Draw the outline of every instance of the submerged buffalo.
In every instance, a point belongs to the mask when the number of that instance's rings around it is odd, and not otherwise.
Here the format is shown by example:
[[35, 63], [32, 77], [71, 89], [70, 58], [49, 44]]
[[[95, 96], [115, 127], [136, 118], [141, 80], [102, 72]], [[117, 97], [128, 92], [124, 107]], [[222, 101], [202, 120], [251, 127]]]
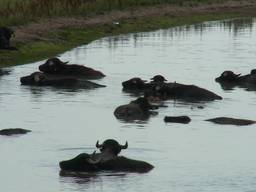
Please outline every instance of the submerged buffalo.
[[232, 88], [236, 86], [244, 87], [245, 88], [249, 88], [253, 87], [256, 88], [256, 69], [252, 69], [254, 70], [251, 70], [250, 74], [243, 75], [239, 74], [236, 74], [232, 71], [224, 71], [220, 76], [215, 79], [215, 81], [221, 84], [223, 88], [224, 89], [228, 89]]
[[118, 171], [141, 172], [147, 172], [154, 168], [152, 165], [146, 162], [137, 160], [129, 159], [122, 156], [118, 156], [122, 149], [128, 149], [128, 142], [124, 145], [120, 145], [117, 141], [112, 139], [107, 139], [102, 144], [96, 143], [96, 147], [100, 150], [100, 154], [95, 152], [91, 154], [84, 153], [80, 154], [74, 158], [69, 160], [59, 162], [59, 165], [62, 171], [88, 172], [105, 171], [103, 170], [114, 171]]
[[207, 101], [220, 100], [223, 98], [222, 97], [206, 89], [193, 85], [188, 85], [176, 83], [167, 83], [169, 84], [165, 84], [157, 89], [156, 92], [161, 96], [165, 98], [176, 99], [180, 99], [188, 101]]
[[256, 123], [256, 121], [245, 119], [241, 119], [226, 117], [216, 117], [218, 118], [208, 119], [205, 121], [209, 121], [217, 124], [228, 125], [233, 125], [242, 126], [254, 124]]
[[142, 120], [147, 119], [150, 115], [154, 115], [158, 113], [151, 110], [153, 110], [159, 108], [156, 106], [152, 105], [148, 102], [147, 98], [143, 97], [139, 97], [139, 98], [133, 101], [132, 101], [128, 104], [122, 105], [116, 108], [114, 112], [115, 117], [119, 119], [128, 120]]
[[0, 130], [0, 135], [10, 136], [13, 135], [25, 134], [32, 131], [20, 128], [7, 128], [9, 129], [4, 129]]
[[156, 75], [151, 79], [152, 81], [148, 83], [146, 81], [142, 80], [139, 78], [133, 78], [129, 80], [122, 83], [124, 92], [125, 91], [141, 91], [145, 92], [147, 96], [155, 96], [164, 100], [167, 99], [180, 99], [190, 101], [207, 101], [220, 100], [223, 98], [222, 97], [210, 91], [200, 87], [193, 85], [187, 85], [174, 82], [175, 83], [165, 83], [166, 79], [162, 76], [160, 75]]
[[66, 64], [69, 62], [62, 62], [60, 59], [56, 58], [52, 58], [50, 59], [49, 59], [43, 64], [39, 66], [39, 70], [45, 73], [50, 74], [60, 75], [71, 76], [77, 76], [89, 79], [96, 79], [101, 78], [106, 76], [101, 72], [88, 67], [82, 66], [84, 65], [70, 64]]
[[187, 124], [191, 121], [190, 117], [186, 116], [166, 116], [165, 115], [164, 120], [166, 123], [168, 122], [173, 123], [178, 123]]
[[154, 89], [157, 85], [161, 85], [167, 81], [162, 75], [155, 75], [154, 77], [149, 80], [151, 80], [148, 84], [146, 80], [142, 80], [141, 78], [137, 77], [132, 78], [126, 81], [122, 82], [123, 90], [126, 91], [145, 91]]
[[102, 85], [88, 81], [83, 79], [79, 79], [74, 77], [56, 76], [54, 75], [46, 74], [39, 72], [35, 72], [31, 74], [30, 75], [19, 78], [22, 85], [27, 85], [46, 86], [66, 87], [68, 87], [75, 88], [73, 87], [82, 88], [93, 88], [104, 87], [106, 86]]
[[138, 77], [135, 77], [126, 81], [122, 82], [123, 90], [126, 91], [143, 91], [149, 89], [151, 89], [151, 85], [145, 82], [147, 82], [146, 80], [142, 80], [142, 79]]

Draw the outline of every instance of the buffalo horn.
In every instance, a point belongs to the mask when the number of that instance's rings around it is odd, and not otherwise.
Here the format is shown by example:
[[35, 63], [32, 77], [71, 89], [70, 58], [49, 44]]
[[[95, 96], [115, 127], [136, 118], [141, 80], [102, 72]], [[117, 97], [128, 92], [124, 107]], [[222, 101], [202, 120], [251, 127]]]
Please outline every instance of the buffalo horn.
[[125, 145], [120, 145], [121, 149], [127, 149], [128, 147], [128, 142], [126, 141]]
[[100, 142], [98, 140], [96, 143], [96, 148], [101, 148], [102, 146], [103, 145], [98, 143]]

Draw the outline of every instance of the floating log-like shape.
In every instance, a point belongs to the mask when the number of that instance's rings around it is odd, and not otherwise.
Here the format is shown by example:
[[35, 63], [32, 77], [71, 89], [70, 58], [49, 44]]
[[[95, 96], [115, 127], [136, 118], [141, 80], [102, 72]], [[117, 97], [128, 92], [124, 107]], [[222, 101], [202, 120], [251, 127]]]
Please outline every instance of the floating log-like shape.
[[254, 124], [256, 123], [256, 121], [244, 119], [240, 119], [225, 117], [216, 117], [218, 118], [208, 119], [205, 121], [209, 121], [217, 124], [228, 125], [233, 125], [242, 126]]
[[0, 130], [0, 135], [10, 136], [13, 135], [21, 134], [25, 134], [31, 131], [29, 130], [24, 129], [20, 128], [7, 128], [9, 129], [4, 129]]
[[178, 123], [188, 124], [191, 120], [188, 116], [165, 116], [164, 120], [165, 122]]

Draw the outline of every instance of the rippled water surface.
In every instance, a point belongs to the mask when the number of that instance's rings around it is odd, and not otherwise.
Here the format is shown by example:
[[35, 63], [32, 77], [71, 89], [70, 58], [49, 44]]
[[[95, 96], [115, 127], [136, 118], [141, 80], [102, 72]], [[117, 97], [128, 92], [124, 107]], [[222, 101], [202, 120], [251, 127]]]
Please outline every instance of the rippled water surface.
[[[256, 98], [256, 91], [251, 91], [241, 88], [235, 88], [231, 90], [224, 90], [213, 80], [227, 69], [244, 74], [249, 73], [251, 69], [256, 68], [256, 19], [244, 19], [239, 20], [208, 22], [191, 26], [186, 26], [151, 32], [124, 35], [100, 39], [86, 46], [82, 46], [60, 55], [61, 59], [72, 63], [85, 64], [102, 71], [107, 75], [104, 79], [95, 81], [108, 87], [91, 90], [69, 90], [45, 87], [38, 87], [20, 86], [19, 77], [29, 74], [37, 70], [39, 64], [44, 61], [11, 68], [11, 74], [0, 78], [0, 104], [1, 128], [11, 128], [18, 127], [33, 130], [26, 135], [10, 137], [0, 136], [0, 178], [1, 182], [0, 189], [5, 192], [21, 192], [34, 191], [38, 192], [103, 191], [115, 192], [124, 191], [134, 192], [159, 191], [163, 192], [170, 191], [180, 192], [217, 191], [228, 192], [255, 191], [256, 185], [256, 156], [254, 151], [256, 144], [256, 125], [239, 127], [227, 125], [223, 126], [204, 121], [205, 119], [223, 116], [251, 119], [255, 120]], [[125, 104], [136, 98], [132, 95], [122, 92], [121, 82], [135, 76], [148, 79], [157, 74], [162, 74], [170, 81], [176, 81], [180, 83], [193, 84], [206, 88], [222, 96], [224, 100], [205, 103], [187, 103], [179, 101], [167, 101], [168, 108], [162, 108], [158, 110], [159, 114], [146, 121], [141, 121], [125, 123], [116, 119], [113, 114], [114, 109], [119, 105]], [[92, 153], [97, 140], [103, 141], [108, 138], [113, 138], [123, 143], [127, 140], [130, 148], [121, 152], [123, 156], [147, 161], [156, 167], [148, 174], [123, 173], [112, 173], [104, 172], [89, 176], [85, 174], [83, 177], [59, 176], [58, 161], [69, 159], [83, 152]], [[192, 120], [190, 124], [165, 124], [163, 118], [167, 115], [189, 115]], [[204, 106], [203, 110], [197, 107]]]

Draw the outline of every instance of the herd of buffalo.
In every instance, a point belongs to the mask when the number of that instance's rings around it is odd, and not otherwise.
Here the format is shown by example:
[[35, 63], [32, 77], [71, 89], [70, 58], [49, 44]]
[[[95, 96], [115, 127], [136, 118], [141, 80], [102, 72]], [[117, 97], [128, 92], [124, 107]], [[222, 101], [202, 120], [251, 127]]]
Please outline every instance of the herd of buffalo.
[[[171, 99], [187, 101], [189, 102], [222, 100], [222, 97], [206, 89], [193, 85], [188, 85], [175, 82], [169, 82], [161, 75], [156, 75], [147, 81], [137, 77], [122, 82], [123, 91], [133, 93], [139, 97], [128, 103], [117, 107], [114, 111], [115, 117], [126, 121], [137, 120], [143, 120], [158, 114], [156, 110], [165, 105], [159, 104], [163, 101]], [[109, 139], [101, 143], [97, 142], [95, 147], [100, 150], [99, 154], [95, 152], [91, 154], [83, 153], [70, 160], [62, 161], [59, 164], [62, 173], [73, 171], [80, 171], [91, 172], [104, 170], [119, 171], [146, 172], [150, 171], [154, 167], [146, 162], [127, 158], [119, 155], [122, 149], [128, 149], [128, 142], [123, 145], [119, 144], [116, 140]], [[22, 85], [37, 86], [46, 86], [79, 88], [98, 88], [107, 86], [95, 83], [89, 80], [102, 78], [106, 76], [102, 72], [82, 65], [72, 64], [68, 64], [57, 58], [51, 58], [39, 66], [39, 71], [34, 72], [26, 76], [21, 77], [20, 81]], [[256, 87], [256, 71], [255, 69], [246, 75], [236, 74], [231, 71], [224, 71], [220, 76], [215, 79], [220, 83], [223, 88], [228, 89], [236, 86], [249, 87], [247, 88]], [[243, 119], [236, 119], [228, 117], [219, 117], [207, 120], [215, 123], [239, 125], [247, 125], [255, 123], [255, 121]], [[15, 48], [10, 46], [9, 41], [13, 33], [13, 31], [4, 28], [0, 28], [0, 49], [14, 50]], [[165, 122], [188, 123], [192, 120], [187, 116], [166, 116], [164, 119]], [[0, 135], [24, 134], [30, 130], [18, 129], [5, 129], [0, 131]], [[5, 75], [10, 72], [0, 69], [0, 75]]]

